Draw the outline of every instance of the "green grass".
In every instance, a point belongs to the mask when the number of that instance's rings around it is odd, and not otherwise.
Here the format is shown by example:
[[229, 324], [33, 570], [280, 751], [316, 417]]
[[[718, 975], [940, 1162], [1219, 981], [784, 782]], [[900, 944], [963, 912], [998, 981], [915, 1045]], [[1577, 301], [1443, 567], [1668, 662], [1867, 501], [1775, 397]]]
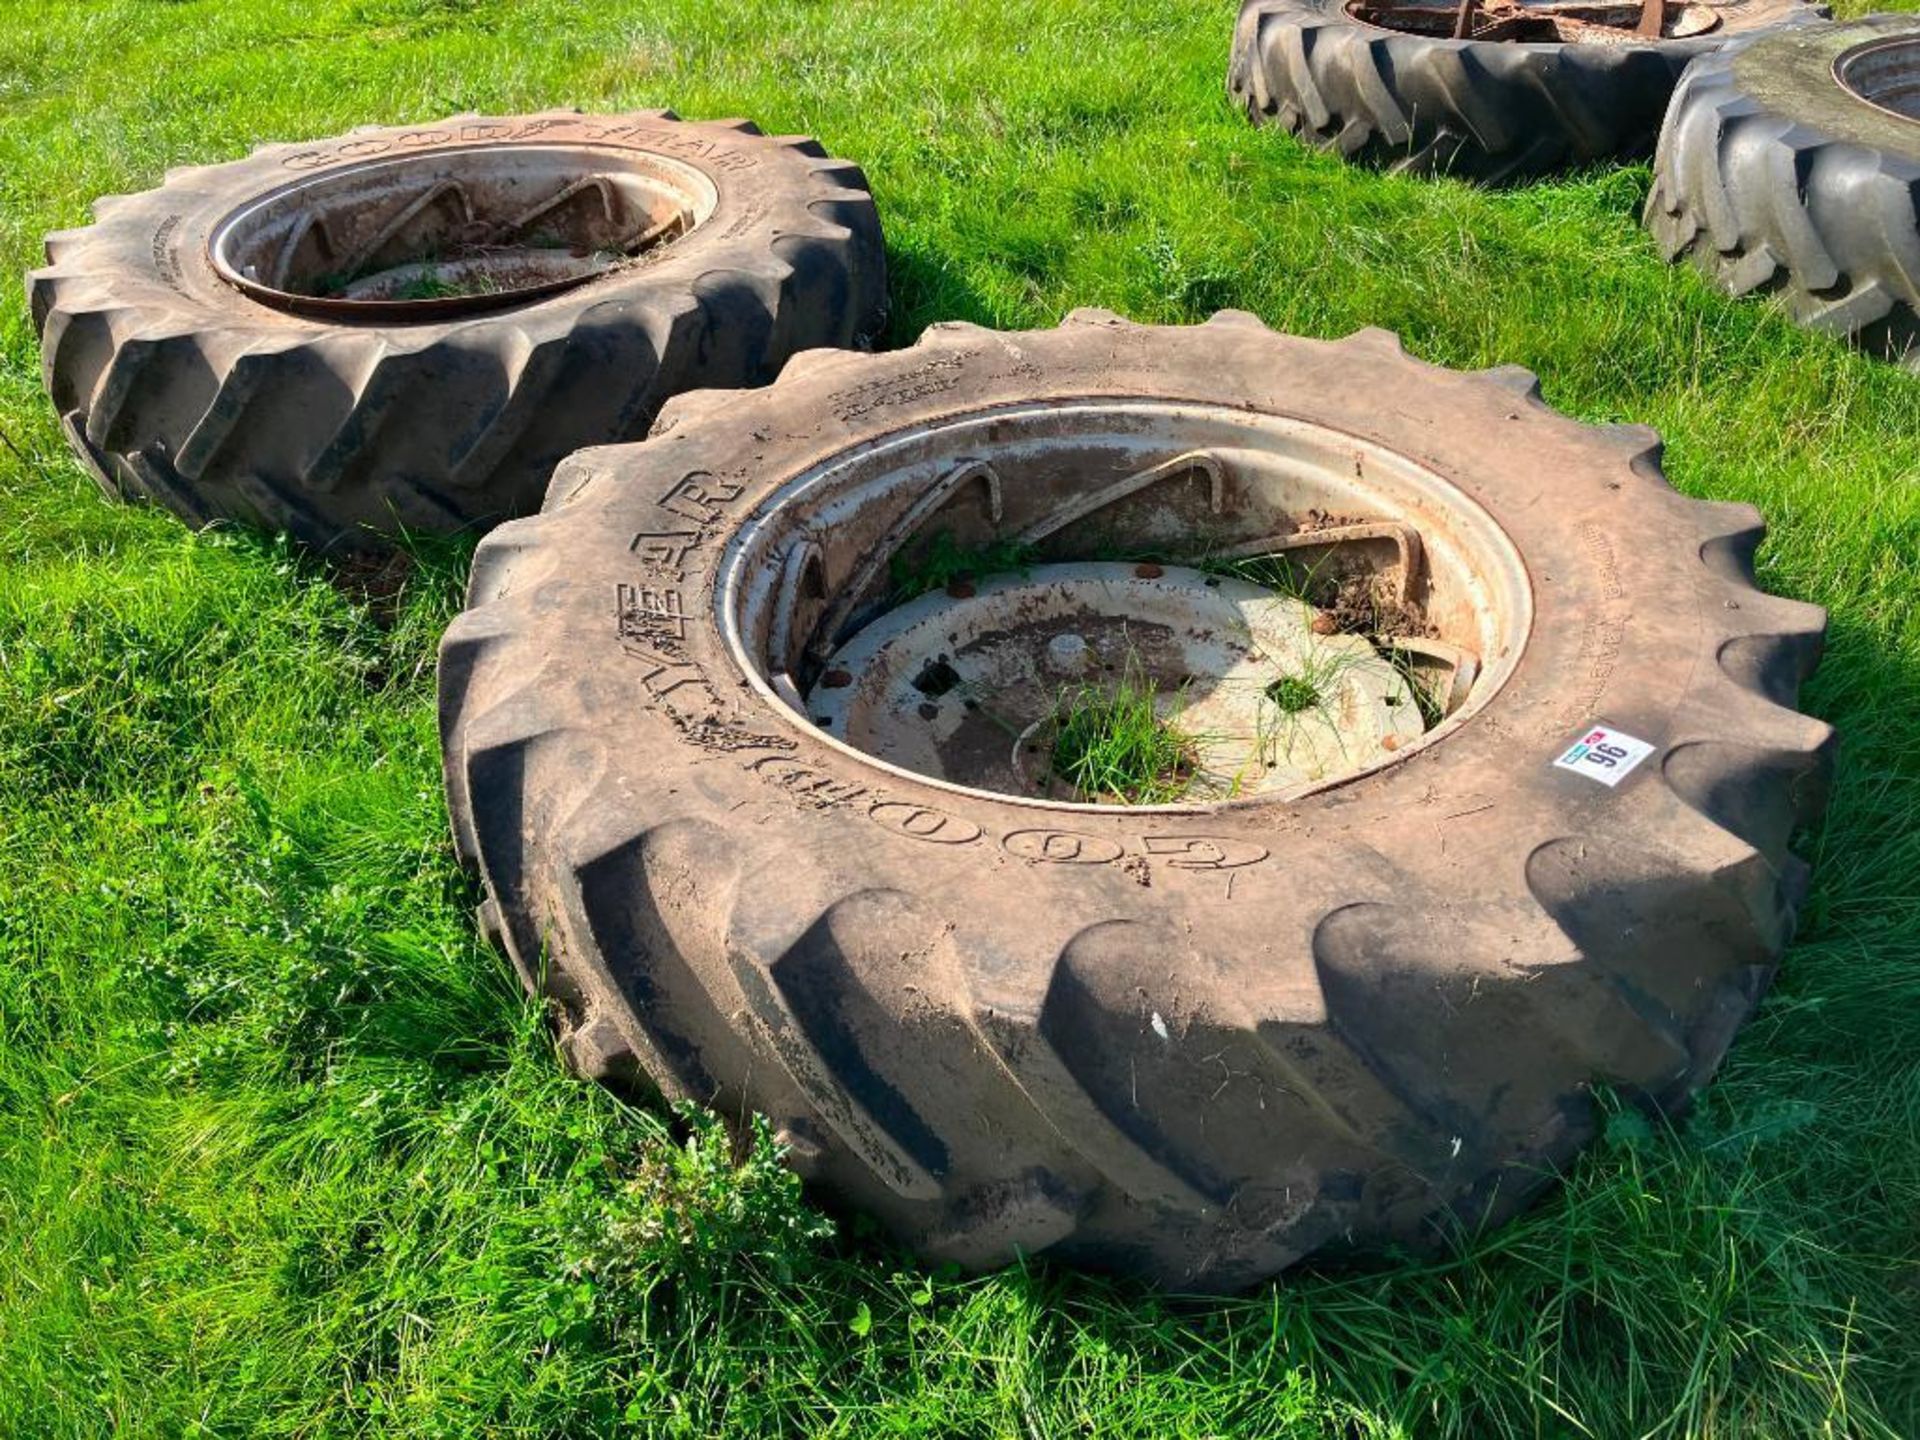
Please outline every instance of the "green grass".
[[1265, 688], [1265, 694], [1284, 714], [1293, 715], [1308, 711], [1322, 703], [1323, 696], [1320, 688], [1312, 679], [1304, 675], [1281, 675]]
[[1036, 559], [1034, 547], [1014, 539], [999, 539], [978, 545], [961, 545], [949, 530], [938, 530], [919, 546], [897, 552], [889, 558], [889, 576], [892, 587], [891, 599], [898, 603], [938, 590], [1009, 573], [1025, 574]]
[[1088, 684], [1062, 693], [1050, 733], [1048, 774], [1071, 785], [1079, 796], [1092, 800], [1111, 800], [1126, 804], [1165, 804], [1187, 794], [1196, 766], [1195, 744], [1158, 713], [1159, 691], [1139, 667], [1129, 664], [1113, 683]]
[[1441, 1259], [1296, 1274], [1235, 1302], [1182, 1303], [1041, 1267], [972, 1281], [920, 1270], [848, 1221], [826, 1242], [759, 1154], [736, 1176], [712, 1142], [566, 1079], [505, 965], [475, 940], [439, 797], [432, 715], [432, 644], [458, 598], [462, 555], [428, 550], [387, 619], [269, 541], [210, 535], [98, 500], [59, 444], [18, 289], [0, 313], [0, 1433], [9, 1436], [721, 1435], [948, 1436], [1876, 1436], [1920, 1434], [1920, 746], [1920, 384], [1657, 263], [1635, 222], [1646, 170], [1611, 170], [1499, 195], [1362, 174], [1243, 125], [1221, 95], [1229, 0], [605, 1], [519, 0], [0, 0], [0, 258], [17, 275], [45, 230], [82, 223], [92, 195], [155, 185], [167, 166], [236, 156], [253, 143], [474, 109], [672, 105], [692, 116], [748, 115], [862, 160], [885, 210], [900, 344], [937, 318], [1036, 326], [1084, 303], [1175, 322], [1230, 304], [1318, 336], [1383, 324], [1435, 362], [1530, 365], [1566, 411], [1660, 427], [1673, 481], [1690, 494], [1755, 501], [1775, 526], [1761, 563], [1769, 587], [1832, 607], [1830, 654], [1806, 701], [1845, 737], [1802, 930], [1773, 992], [1691, 1120], [1671, 1134], [1622, 1113], [1564, 1187], [1518, 1223]]
[[429, 270], [402, 285], [383, 298], [395, 300], [431, 300], [489, 295], [498, 292], [498, 283], [484, 274], [453, 278]]

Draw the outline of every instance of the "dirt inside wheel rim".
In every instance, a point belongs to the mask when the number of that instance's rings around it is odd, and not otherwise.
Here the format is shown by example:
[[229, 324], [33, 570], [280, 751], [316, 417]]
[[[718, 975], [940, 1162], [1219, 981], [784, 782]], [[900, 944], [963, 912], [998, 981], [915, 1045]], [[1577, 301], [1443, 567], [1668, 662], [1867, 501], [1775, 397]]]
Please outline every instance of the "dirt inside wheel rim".
[[223, 218], [208, 241], [208, 257], [216, 273], [251, 297], [285, 311], [343, 321], [433, 320], [517, 304], [558, 293], [654, 255], [702, 222], [718, 202], [714, 187], [699, 171], [663, 156], [566, 144], [461, 147], [328, 169], [281, 187]]
[[1852, 95], [1878, 110], [1905, 120], [1920, 120], [1920, 33], [1871, 41], [1844, 51], [1835, 61], [1833, 68], [1836, 81]]
[[[1457, 487], [1405, 457], [1310, 422], [1172, 402], [1082, 402], [1003, 408], [887, 436], [831, 459], [786, 483], [756, 510], [729, 547], [717, 600], [723, 633], [749, 681], [787, 720], [872, 766], [951, 790], [1075, 810], [1120, 802], [1175, 811], [1294, 797], [1394, 764], [1441, 739], [1486, 704], [1516, 666], [1531, 620], [1530, 584], [1516, 549], [1490, 516]], [[1056, 740], [1065, 724], [1130, 705], [1124, 735], [1169, 772], [1134, 795], [1081, 783], [1093, 770], [1062, 776]]]
[[[1580, 0], [1474, 0], [1467, 35], [1456, 36], [1462, 8], [1457, 4], [1394, 0], [1348, 0], [1345, 9], [1350, 18], [1378, 28], [1439, 38], [1463, 38], [1480, 43], [1645, 44], [1657, 37], [1637, 33], [1646, 9], [1639, 0], [1611, 4]], [[1659, 20], [1658, 39], [1682, 39], [1714, 32], [1722, 24], [1718, 11], [1710, 5], [1669, 2]]]

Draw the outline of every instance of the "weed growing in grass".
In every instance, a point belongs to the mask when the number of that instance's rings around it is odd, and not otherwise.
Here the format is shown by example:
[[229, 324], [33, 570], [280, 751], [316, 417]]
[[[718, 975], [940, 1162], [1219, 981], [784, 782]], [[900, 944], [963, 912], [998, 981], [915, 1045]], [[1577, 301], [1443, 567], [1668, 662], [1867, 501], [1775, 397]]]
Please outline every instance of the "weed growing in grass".
[[1078, 794], [1090, 798], [1111, 798], [1127, 804], [1165, 804], [1184, 796], [1195, 774], [1196, 745], [1159, 714], [1160, 692], [1135, 664], [1125, 666], [1116, 685], [1088, 684], [1063, 693], [1053, 723], [1048, 773], [1072, 785]]
[[786, 1284], [834, 1233], [833, 1224], [803, 1202], [800, 1178], [783, 1164], [784, 1153], [764, 1116], [752, 1116], [742, 1154], [719, 1118], [703, 1107], [683, 1102], [674, 1111], [687, 1133], [682, 1144], [656, 1146], [641, 1157], [636, 1174], [587, 1222], [579, 1267], [618, 1295], [644, 1296], [666, 1280], [705, 1286], [722, 1274], [746, 1267]]
[[1143, 270], [1150, 277], [1156, 301], [1157, 317], [1176, 322], [1202, 321], [1217, 310], [1230, 305], [1235, 288], [1234, 277], [1212, 264], [1193, 265], [1167, 236], [1159, 234], [1142, 247]]

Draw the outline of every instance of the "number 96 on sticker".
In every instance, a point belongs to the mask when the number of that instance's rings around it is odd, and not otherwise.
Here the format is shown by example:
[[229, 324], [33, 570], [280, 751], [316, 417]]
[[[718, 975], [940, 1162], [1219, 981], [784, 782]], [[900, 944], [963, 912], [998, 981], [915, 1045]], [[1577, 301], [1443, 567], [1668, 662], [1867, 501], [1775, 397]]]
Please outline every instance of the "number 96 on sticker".
[[1596, 725], [1591, 727], [1553, 762], [1554, 767], [1574, 771], [1609, 787], [1616, 786], [1655, 750], [1654, 745], [1612, 729]]

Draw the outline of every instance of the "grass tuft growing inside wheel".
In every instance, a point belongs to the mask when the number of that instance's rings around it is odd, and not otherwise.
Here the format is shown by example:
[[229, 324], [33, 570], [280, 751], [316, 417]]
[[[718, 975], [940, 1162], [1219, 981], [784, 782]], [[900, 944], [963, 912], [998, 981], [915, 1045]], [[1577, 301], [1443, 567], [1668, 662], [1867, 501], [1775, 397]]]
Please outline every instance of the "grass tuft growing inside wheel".
[[1086, 800], [1136, 804], [1168, 804], [1184, 797], [1198, 769], [1196, 743], [1160, 714], [1162, 694], [1140, 670], [1129, 667], [1115, 686], [1086, 685], [1064, 692], [1053, 728], [1049, 767], [1050, 777], [1070, 785]]

